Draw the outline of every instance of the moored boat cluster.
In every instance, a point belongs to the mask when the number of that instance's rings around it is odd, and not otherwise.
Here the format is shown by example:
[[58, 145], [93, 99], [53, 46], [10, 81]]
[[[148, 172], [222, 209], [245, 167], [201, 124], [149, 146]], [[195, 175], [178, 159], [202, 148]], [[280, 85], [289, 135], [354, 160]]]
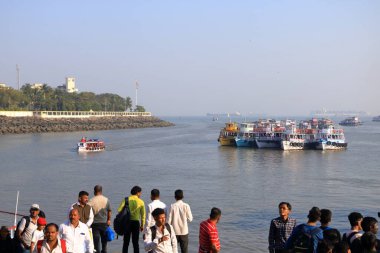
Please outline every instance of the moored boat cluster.
[[331, 120], [327, 119], [318, 119], [314, 118], [310, 120], [305, 120], [298, 122], [291, 120], [283, 120], [279, 121], [270, 119], [260, 120], [253, 122], [244, 122], [239, 124], [235, 122], [226, 123], [225, 127], [221, 129], [218, 140], [222, 146], [252, 147], [255, 148], [269, 148], [287, 150], [302, 150], [306, 149], [329, 150], [347, 149], [347, 143], [345, 138], [343, 129], [337, 128]]

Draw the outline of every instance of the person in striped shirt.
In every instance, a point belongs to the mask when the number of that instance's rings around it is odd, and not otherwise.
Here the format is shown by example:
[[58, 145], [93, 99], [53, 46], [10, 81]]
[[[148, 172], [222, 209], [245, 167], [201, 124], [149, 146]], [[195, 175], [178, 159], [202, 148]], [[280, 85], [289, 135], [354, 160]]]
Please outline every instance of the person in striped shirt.
[[200, 223], [199, 236], [199, 253], [216, 253], [220, 252], [220, 242], [218, 234], [217, 226], [216, 226], [219, 221], [221, 217], [221, 211], [219, 208], [213, 207], [210, 214], [210, 218]]

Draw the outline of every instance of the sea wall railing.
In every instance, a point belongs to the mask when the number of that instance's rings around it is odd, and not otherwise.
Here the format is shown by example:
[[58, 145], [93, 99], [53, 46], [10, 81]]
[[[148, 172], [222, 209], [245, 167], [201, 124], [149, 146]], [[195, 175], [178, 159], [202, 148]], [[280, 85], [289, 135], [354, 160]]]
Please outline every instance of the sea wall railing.
[[80, 118], [101, 117], [148, 117], [152, 116], [150, 112], [125, 112], [103, 111], [0, 111], [0, 116], [15, 117], [30, 117], [53, 118]]

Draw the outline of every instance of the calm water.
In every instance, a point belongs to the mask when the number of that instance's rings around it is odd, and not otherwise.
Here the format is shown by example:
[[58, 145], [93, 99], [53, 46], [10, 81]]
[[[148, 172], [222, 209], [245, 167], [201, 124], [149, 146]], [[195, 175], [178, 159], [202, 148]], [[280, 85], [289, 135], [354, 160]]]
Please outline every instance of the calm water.
[[[301, 222], [305, 221], [308, 210], [313, 206], [332, 209], [333, 213], [333, 225], [344, 231], [348, 228], [347, 214], [353, 210], [376, 217], [380, 207], [377, 203], [380, 183], [380, 123], [367, 121], [362, 127], [344, 128], [349, 147], [346, 151], [296, 151], [286, 152], [274, 150], [239, 149], [232, 147], [219, 147], [217, 140], [219, 129], [224, 125], [224, 121], [212, 122], [210, 118], [204, 117], [194, 118], [166, 118], [177, 126], [168, 128], [119, 130], [110, 131], [14, 135], [0, 136], [0, 169], [1, 173], [0, 186], [1, 211], [14, 211], [16, 192], [20, 191], [19, 213], [28, 213], [29, 206], [36, 201], [47, 214], [49, 222], [62, 223], [66, 217], [68, 206], [75, 201], [79, 190], [86, 190], [92, 193], [93, 186], [97, 184], [103, 185], [104, 193], [111, 201], [112, 207], [115, 211], [119, 203], [129, 192], [132, 186], [139, 185], [143, 188], [143, 200], [149, 204], [149, 193], [152, 188], [160, 188], [162, 201], [168, 204], [173, 202], [174, 190], [180, 188], [184, 190], [186, 202], [190, 203], [195, 220], [190, 224], [190, 252], [197, 252], [198, 234], [199, 223], [208, 217], [211, 207], [216, 206], [222, 208], [222, 217], [219, 228], [223, 252], [266, 252], [268, 228], [271, 219], [277, 216], [277, 206], [280, 201], [290, 201], [293, 206], [293, 215]], [[101, 137], [108, 145], [108, 151], [94, 154], [79, 154], [73, 149], [82, 135], [90, 137]], [[122, 243], [120, 239], [109, 244], [109, 252], [120, 252]], [[11, 225], [13, 217], [8, 215], [0, 214], [1, 225]]]

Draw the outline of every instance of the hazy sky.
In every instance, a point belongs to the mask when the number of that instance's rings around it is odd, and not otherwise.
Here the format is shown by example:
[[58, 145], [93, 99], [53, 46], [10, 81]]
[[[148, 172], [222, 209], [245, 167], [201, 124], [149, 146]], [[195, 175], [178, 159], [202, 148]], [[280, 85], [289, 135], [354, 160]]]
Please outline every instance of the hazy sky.
[[20, 83], [46, 83], [53, 87], [63, 84], [66, 76], [75, 77], [78, 90], [99, 93], [108, 92], [130, 97], [135, 100], [135, 80], [139, 81], [138, 102], [155, 115], [203, 115], [208, 112], [234, 112], [282, 115], [308, 115], [311, 110], [326, 108], [332, 110], [362, 110], [375, 114], [380, 114], [380, 1], [320, 0], [316, 1], [302, 0], [275, 1], [233, 0], [154, 0], [150, 1], [136, 0], [105, 1], [83, 0], [48, 1], [34, 0], [4, 1], [0, 2], [0, 26], [0, 81], [17, 89], [16, 64], [20, 66]]

